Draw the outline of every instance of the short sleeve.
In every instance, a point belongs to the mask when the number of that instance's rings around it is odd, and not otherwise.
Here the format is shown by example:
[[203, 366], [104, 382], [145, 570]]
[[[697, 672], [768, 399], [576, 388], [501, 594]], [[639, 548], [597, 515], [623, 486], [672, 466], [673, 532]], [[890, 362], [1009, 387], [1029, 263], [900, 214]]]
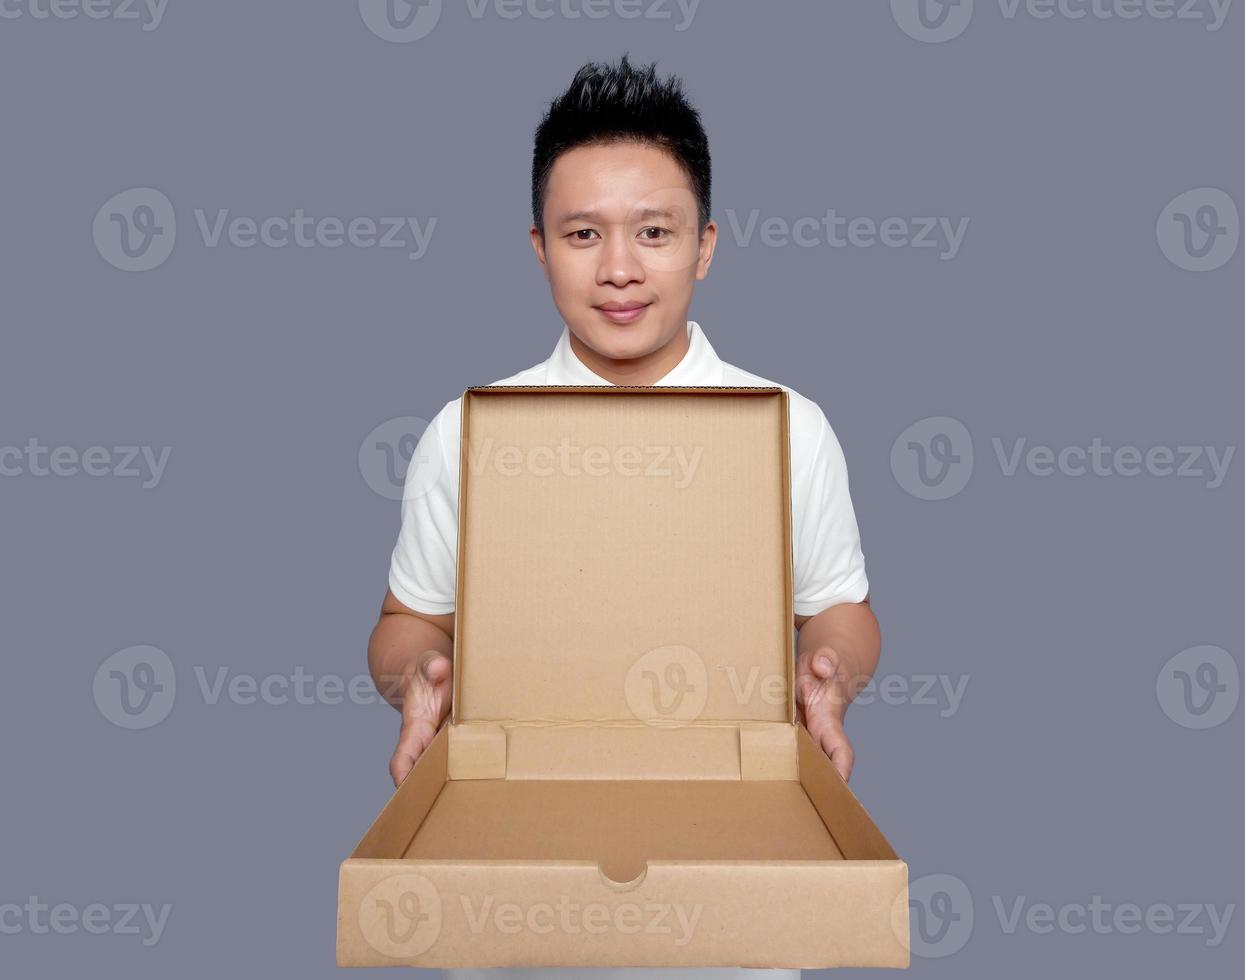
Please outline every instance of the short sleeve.
[[794, 611], [796, 615], [812, 616], [836, 604], [862, 601], [869, 593], [858, 527], [850, 495], [846, 461], [838, 439], [822, 411], [816, 407], [816, 445], [810, 458], [795, 460], [800, 448], [793, 445], [793, 545]]
[[400, 533], [390, 562], [389, 588], [404, 605], [418, 612], [439, 615], [451, 613], [455, 608], [457, 533], [457, 489], [456, 468], [449, 465], [450, 459], [457, 459], [458, 445], [446, 446], [447, 439], [457, 440], [457, 429], [448, 424], [447, 417], [456, 403], [450, 403], [426, 427], [411, 458], [405, 479]]

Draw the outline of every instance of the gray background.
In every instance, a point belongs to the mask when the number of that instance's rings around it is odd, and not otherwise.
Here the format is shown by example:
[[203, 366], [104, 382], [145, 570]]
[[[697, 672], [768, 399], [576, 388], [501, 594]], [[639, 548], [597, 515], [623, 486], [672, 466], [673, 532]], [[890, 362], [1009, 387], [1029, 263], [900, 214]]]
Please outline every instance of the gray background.
[[[398, 720], [388, 706], [207, 703], [193, 673], [358, 675], [382, 594], [400, 509], [366, 482], [358, 451], [372, 428], [396, 416], [431, 417], [447, 400], [547, 357], [561, 326], [527, 242], [530, 136], [542, 110], [583, 61], [631, 55], [683, 75], [710, 133], [720, 250], [691, 307], [722, 358], [797, 389], [822, 404], [844, 447], [884, 646], [881, 675], [970, 677], [958, 712], [915, 703], [858, 705], [847, 716], [859, 758], [852, 785], [911, 867], [916, 902], [926, 874], [955, 875], [972, 898], [972, 936], [913, 958], [920, 975], [1048, 976], [1052, 969], [1115, 967], [1136, 976], [1226, 976], [1243, 949], [1236, 921], [1217, 948], [1198, 935], [1005, 932], [993, 902], [1227, 904], [1239, 896], [1241, 711], [1210, 730], [1191, 729], [1155, 695], [1166, 661], [1190, 646], [1243, 652], [1240, 478], [1231, 470], [1220, 488], [1174, 476], [1004, 476], [990, 443], [1233, 446], [1240, 436], [1243, 254], [1208, 272], [1185, 271], [1163, 254], [1155, 219], [1178, 193], [1213, 186], [1245, 205], [1243, 10], [1214, 32], [1187, 20], [1011, 17], [979, 0], [966, 31], [943, 44], [909, 38], [886, 3], [703, 3], [686, 31], [663, 19], [473, 16], [452, 2], [429, 37], [391, 44], [369, 32], [355, 3], [171, 1], [157, 30], [119, 20], [0, 19], [3, 341], [0, 363], [0, 445], [172, 447], [164, 478], [150, 490], [125, 477], [3, 476], [1, 742], [5, 748], [0, 902], [172, 903], [167, 929], [151, 949], [130, 935], [0, 934], [0, 963], [6, 976], [333, 976], [336, 868], [391, 792], [386, 767]], [[204, 246], [193, 209], [248, 215], [436, 216], [430, 247], [417, 262], [399, 250]], [[959, 254], [945, 262], [935, 249], [740, 245], [726, 216], [820, 217], [828, 207], [844, 215], [969, 217]], [[119, 272], [96, 250], [91, 221], [110, 196], [131, 187], [159, 188], [177, 211], [177, 246], [159, 269]], [[91, 694], [96, 670], [110, 654], [141, 643], [161, 647], [176, 666], [176, 704], [160, 724], [136, 732], [113, 725]], [[891, 467], [892, 446], [908, 425], [941, 415], [963, 422], [976, 454], [971, 480], [948, 500], [918, 500]]]

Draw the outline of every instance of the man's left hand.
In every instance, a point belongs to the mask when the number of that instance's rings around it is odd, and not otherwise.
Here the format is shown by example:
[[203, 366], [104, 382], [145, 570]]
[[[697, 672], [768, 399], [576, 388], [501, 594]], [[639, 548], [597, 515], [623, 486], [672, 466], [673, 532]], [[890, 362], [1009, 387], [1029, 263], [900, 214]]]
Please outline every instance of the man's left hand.
[[840, 659], [832, 648], [822, 647], [801, 653], [796, 662], [795, 685], [798, 717], [829, 758], [842, 778], [848, 781], [854, 762], [854, 752], [844, 729], [843, 717], [849, 700], [845, 693], [847, 679], [839, 674]]

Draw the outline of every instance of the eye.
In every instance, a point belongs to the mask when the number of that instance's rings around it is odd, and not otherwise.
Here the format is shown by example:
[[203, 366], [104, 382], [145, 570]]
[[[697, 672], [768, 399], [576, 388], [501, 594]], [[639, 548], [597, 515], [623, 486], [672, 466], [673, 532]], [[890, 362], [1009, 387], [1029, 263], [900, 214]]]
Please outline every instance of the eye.
[[665, 238], [670, 236], [671, 232], [667, 229], [656, 226], [649, 226], [641, 230], [641, 236], [645, 241], [656, 242], [661, 241]]
[[592, 229], [580, 229], [571, 233], [570, 236], [574, 241], [589, 241], [592, 239], [584, 236], [589, 236], [598, 234]]

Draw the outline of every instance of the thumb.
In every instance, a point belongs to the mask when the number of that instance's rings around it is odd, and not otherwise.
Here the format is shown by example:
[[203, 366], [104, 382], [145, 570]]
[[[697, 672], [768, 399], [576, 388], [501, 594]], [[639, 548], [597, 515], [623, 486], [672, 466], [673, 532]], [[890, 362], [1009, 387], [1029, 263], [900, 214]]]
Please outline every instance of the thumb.
[[452, 665], [450, 659], [438, 651], [427, 651], [421, 657], [419, 663], [420, 674], [431, 683], [438, 684], [449, 678], [452, 672]]
[[854, 765], [854, 751], [849, 744], [843, 743], [836, 746], [830, 754], [830, 760], [844, 781], [849, 781]]
[[436, 726], [429, 724], [425, 719], [409, 718], [402, 723], [397, 744], [390, 765], [390, 773], [397, 786], [413, 768], [437, 732]]
[[389, 767], [390, 774], [395, 787], [399, 786], [414, 767], [418, 757], [413, 754], [400, 743], [392, 756]]

